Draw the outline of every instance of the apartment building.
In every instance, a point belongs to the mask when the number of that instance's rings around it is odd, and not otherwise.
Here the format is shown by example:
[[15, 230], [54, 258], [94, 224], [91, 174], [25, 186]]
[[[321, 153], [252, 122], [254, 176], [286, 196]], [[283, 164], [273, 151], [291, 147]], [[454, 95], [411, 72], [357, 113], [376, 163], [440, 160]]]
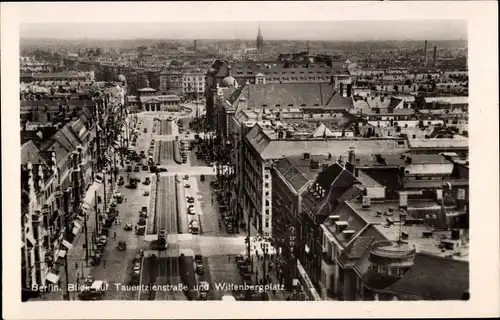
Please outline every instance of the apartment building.
[[185, 98], [191, 100], [195, 100], [203, 96], [205, 92], [206, 74], [200, 71], [190, 71], [192, 72], [187, 72], [182, 75], [182, 79], [183, 93]]
[[[48, 123], [41, 122], [25, 126], [21, 131], [22, 143], [21, 150], [22, 240], [22, 289], [29, 291], [33, 284], [41, 285], [58, 284], [60, 261], [72, 247], [71, 243], [80, 230], [82, 225], [79, 208], [87, 187], [93, 182], [94, 174], [102, 168], [102, 158], [97, 120], [106, 110], [104, 100], [97, 100], [93, 107], [85, 106], [66, 122]], [[65, 117], [56, 119], [69, 119]], [[41, 118], [47, 118], [47, 114]]]

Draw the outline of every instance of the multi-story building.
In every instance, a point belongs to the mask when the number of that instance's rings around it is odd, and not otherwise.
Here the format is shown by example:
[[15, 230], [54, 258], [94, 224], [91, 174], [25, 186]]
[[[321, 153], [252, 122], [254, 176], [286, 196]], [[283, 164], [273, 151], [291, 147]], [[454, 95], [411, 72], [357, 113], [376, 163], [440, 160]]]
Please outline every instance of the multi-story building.
[[187, 72], [182, 75], [183, 94], [185, 99], [196, 100], [204, 95], [205, 90], [206, 76], [204, 72], [198, 71], [190, 71], [192, 72]]
[[95, 75], [93, 71], [88, 72], [67, 72], [51, 73], [47, 72], [37, 73], [29, 73], [21, 74], [21, 82], [27, 82], [48, 81], [62, 81], [67, 82], [74, 81], [91, 82], [95, 80]]
[[182, 96], [183, 92], [183, 72], [176, 70], [169, 70], [160, 73], [159, 78], [159, 92], [163, 94], [170, 94], [180, 96]]
[[128, 96], [127, 100], [130, 107], [135, 108], [141, 111], [179, 111], [180, 107], [180, 98], [175, 95], [165, 95], [157, 94], [156, 90], [149, 88], [143, 88], [138, 90], [139, 96]]
[[37, 123], [27, 123], [21, 130], [22, 145], [21, 150], [22, 238], [22, 289], [28, 293], [33, 285], [44, 286], [50, 284], [58, 284], [60, 261], [72, 247], [72, 242], [83, 224], [79, 209], [85, 192], [92, 181], [95, 173], [103, 168], [104, 159], [101, 147], [105, 139], [97, 125], [98, 121], [106, 122], [107, 102], [108, 98], [95, 100], [93, 106], [83, 106], [72, 111], [62, 100], [58, 102], [64, 111], [52, 117], [51, 122], [45, 121], [51, 116], [43, 115], [44, 110], [37, 111]]
[[[335, 65], [335, 67], [322, 62], [315, 63], [305, 62], [263, 61], [251, 61], [237, 62], [231, 65], [226, 62], [220, 60], [216, 60], [207, 72], [206, 97], [207, 117], [212, 120], [215, 107], [214, 104], [214, 96], [218, 91], [217, 87], [237, 87], [242, 86], [247, 83], [252, 84], [310, 84], [314, 83], [319, 84], [330, 84], [336, 90], [343, 90], [343, 95], [348, 95], [347, 85], [352, 83], [349, 74], [342, 74], [342, 68]], [[215, 124], [209, 123], [214, 128]]]
[[469, 289], [468, 230], [461, 222], [460, 216], [469, 215], [463, 209], [446, 203], [445, 199], [453, 198], [448, 193], [447, 186], [443, 186], [444, 200], [422, 199], [413, 199], [411, 194], [401, 193], [399, 200], [380, 199], [374, 202], [370, 197], [361, 195], [354, 199], [346, 201], [330, 212], [322, 226], [321, 288], [323, 296], [341, 300], [459, 300], [465, 298]]
[[270, 236], [272, 231], [271, 221], [272, 217], [272, 207], [270, 199], [265, 198], [272, 195], [272, 180], [271, 171], [273, 162], [285, 157], [300, 155], [306, 153], [313, 155], [324, 155], [334, 157], [347, 157], [350, 147], [355, 147], [360, 154], [372, 154], [374, 150], [383, 150], [389, 154], [395, 154], [409, 150], [406, 141], [400, 138], [389, 138], [369, 139], [354, 137], [333, 137], [315, 136], [314, 132], [306, 135], [287, 135], [282, 123], [269, 121], [256, 124], [245, 137], [243, 143], [243, 155], [242, 159], [243, 171], [244, 208], [253, 218], [253, 222], [257, 229]]

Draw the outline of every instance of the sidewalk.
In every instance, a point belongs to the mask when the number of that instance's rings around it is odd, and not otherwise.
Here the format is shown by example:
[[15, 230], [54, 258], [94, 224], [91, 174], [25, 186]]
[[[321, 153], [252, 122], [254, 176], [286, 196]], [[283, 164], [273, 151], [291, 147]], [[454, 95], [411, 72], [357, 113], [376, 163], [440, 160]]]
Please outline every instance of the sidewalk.
[[[276, 266], [275, 259], [268, 257], [266, 259], [266, 265], [268, 265], [269, 261], [273, 261], [273, 267], [271, 271], [268, 270], [268, 266], [266, 266], [266, 272], [268, 272], [269, 278], [268, 283], [272, 285], [277, 285], [278, 288], [281, 288], [280, 283], [276, 275]], [[254, 280], [255, 278], [255, 272], [257, 269], [257, 281], [254, 283], [259, 283], [263, 278], [264, 271], [263, 268], [263, 260], [257, 260], [257, 256], [253, 255], [252, 254], [252, 258], [254, 270]], [[269, 301], [286, 301], [287, 297], [287, 294], [285, 290], [276, 290], [275, 295], [272, 291], [267, 291], [267, 296]], [[259, 257], [262, 259], [262, 254], [259, 254]]]
[[[90, 258], [92, 254], [92, 236], [96, 228], [95, 209], [95, 193], [97, 190], [97, 196], [102, 198], [103, 201], [97, 205], [98, 210], [103, 214], [104, 210], [104, 183], [100, 183], [94, 182], [85, 193], [83, 206], [87, 216], [87, 239], [89, 250], [89, 265], [86, 264], [85, 235], [85, 226], [83, 220], [75, 220], [82, 226], [72, 243], [72, 248], [68, 250], [67, 257], [69, 281], [66, 281], [65, 269], [64, 265], [59, 266], [60, 291], [46, 293], [41, 296], [40, 300], [63, 300], [64, 289], [67, 283], [74, 285], [81, 283], [91, 273]], [[109, 206], [110, 201], [114, 192], [107, 180], [112, 175], [106, 174], [106, 204]], [[76, 292], [69, 292], [71, 301], [78, 299]], [[114, 183], [114, 189], [118, 186]], [[101, 267], [97, 265], [95, 268]]]

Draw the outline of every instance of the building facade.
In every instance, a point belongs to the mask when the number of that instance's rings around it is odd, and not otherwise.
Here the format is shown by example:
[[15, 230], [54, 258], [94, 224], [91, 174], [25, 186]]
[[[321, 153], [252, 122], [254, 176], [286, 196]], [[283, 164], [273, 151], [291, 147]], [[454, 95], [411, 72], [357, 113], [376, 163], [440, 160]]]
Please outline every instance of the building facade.
[[205, 92], [206, 76], [203, 72], [199, 71], [198, 72], [192, 71], [194, 72], [188, 72], [183, 74], [182, 78], [183, 94], [185, 99], [192, 100], [197, 100], [203, 96]]

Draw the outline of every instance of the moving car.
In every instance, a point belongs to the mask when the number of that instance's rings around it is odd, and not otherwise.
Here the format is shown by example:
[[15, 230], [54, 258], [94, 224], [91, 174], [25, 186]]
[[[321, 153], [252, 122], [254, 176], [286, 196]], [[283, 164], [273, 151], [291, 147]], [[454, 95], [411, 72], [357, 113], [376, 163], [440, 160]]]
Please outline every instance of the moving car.
[[144, 128], [143, 131], [145, 133], [147, 133], [147, 128]]
[[195, 215], [196, 213], [194, 209], [194, 207], [190, 206], [189, 208], [188, 206], [187, 213], [190, 215]]
[[187, 197], [187, 202], [190, 203], [190, 204], [195, 202], [195, 201], [194, 197]]
[[190, 188], [190, 185], [189, 184], [185, 184], [185, 188]]
[[150, 194], [150, 192], [149, 191], [145, 191], [143, 195], [145, 196], [149, 196]]
[[126, 223], [124, 227], [124, 230], [126, 231], [130, 231], [134, 228], [133, 227], [132, 223]]
[[127, 247], [126, 242], [122, 240], [123, 241], [119, 241], [118, 246], [118, 250], [123, 251], [125, 251]]
[[157, 169], [157, 172], [165, 172], [169, 171], [165, 168], [161, 168]]
[[144, 183], [146, 185], [147, 185], [151, 184], [151, 180], [150, 177], [146, 177]]

